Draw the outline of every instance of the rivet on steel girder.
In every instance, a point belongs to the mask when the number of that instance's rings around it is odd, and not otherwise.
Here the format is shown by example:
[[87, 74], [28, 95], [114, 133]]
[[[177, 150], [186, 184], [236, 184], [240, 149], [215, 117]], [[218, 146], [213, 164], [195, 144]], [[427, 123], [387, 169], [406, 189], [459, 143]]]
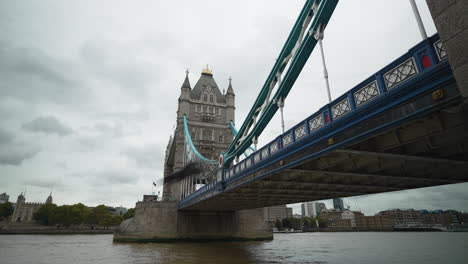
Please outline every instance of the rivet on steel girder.
[[433, 102], [437, 102], [443, 100], [445, 97], [445, 93], [444, 89], [438, 89], [432, 92], [432, 98]]
[[329, 138], [328, 140], [328, 144], [331, 145], [335, 144], [334, 143], [334, 138]]

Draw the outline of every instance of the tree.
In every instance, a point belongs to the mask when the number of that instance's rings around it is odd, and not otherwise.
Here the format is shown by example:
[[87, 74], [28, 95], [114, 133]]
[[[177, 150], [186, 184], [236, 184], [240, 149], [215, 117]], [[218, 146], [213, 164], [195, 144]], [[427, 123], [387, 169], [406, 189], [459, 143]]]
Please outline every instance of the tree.
[[135, 209], [133, 208], [129, 209], [128, 210], [123, 216], [123, 220], [126, 220], [130, 218], [134, 217]]
[[292, 217], [290, 217], [289, 220], [291, 224], [291, 228], [295, 230], [299, 230], [302, 229], [301, 223], [301, 219]]
[[282, 224], [281, 220], [277, 219], [276, 218], [275, 227], [279, 230], [283, 229], [282, 228]]
[[289, 218], [284, 218], [282, 221], [282, 227], [285, 228], [291, 228], [291, 222]]
[[54, 204], [46, 204], [42, 206], [38, 209], [38, 210], [33, 216], [35, 220], [44, 225], [51, 225], [55, 224], [55, 216], [57, 208], [58, 207]]
[[9, 217], [10, 216], [13, 214], [14, 210], [13, 206], [11, 202], [8, 202], [0, 204], [0, 219]]
[[311, 226], [311, 218], [309, 217], [302, 217], [301, 222], [302, 222], [302, 226], [305, 230], [309, 230]]

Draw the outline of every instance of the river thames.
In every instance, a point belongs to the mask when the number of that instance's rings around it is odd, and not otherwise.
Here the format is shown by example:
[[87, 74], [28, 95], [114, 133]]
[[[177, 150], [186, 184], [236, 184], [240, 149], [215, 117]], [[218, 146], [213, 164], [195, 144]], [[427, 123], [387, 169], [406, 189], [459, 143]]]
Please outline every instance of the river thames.
[[121, 244], [112, 242], [112, 235], [0, 235], [0, 263], [7, 264], [45, 263], [50, 264], [61, 263], [84, 263], [103, 264], [136, 263], [140, 264], [153, 263], [359, 263], [363, 264], [368, 263], [468, 263], [468, 233], [414, 232], [382, 232], [340, 233], [311, 233], [275, 234], [273, 241], [261, 242], [187, 243], [163, 244]]

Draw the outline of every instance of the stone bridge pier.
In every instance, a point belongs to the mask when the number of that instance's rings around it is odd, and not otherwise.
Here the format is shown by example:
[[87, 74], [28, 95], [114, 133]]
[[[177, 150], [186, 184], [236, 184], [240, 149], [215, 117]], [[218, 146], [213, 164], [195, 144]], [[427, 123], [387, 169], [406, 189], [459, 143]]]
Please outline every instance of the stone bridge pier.
[[272, 228], [265, 218], [263, 208], [237, 211], [200, 211], [178, 210], [178, 201], [157, 201], [153, 202], [139, 202], [136, 204], [134, 217], [123, 222], [114, 235], [114, 242], [165, 242], [188, 241], [206, 241], [265, 240], [269, 240], [273, 239]]

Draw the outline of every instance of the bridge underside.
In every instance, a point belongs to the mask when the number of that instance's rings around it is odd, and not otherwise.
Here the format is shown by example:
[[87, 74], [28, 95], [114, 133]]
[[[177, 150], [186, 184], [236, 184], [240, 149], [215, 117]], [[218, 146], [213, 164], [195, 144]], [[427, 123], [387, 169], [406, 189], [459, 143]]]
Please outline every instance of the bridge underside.
[[[223, 191], [215, 192], [181, 209], [211, 210], [236, 210], [342, 197], [347, 197], [457, 183], [468, 181], [468, 126], [466, 104], [453, 104], [425, 115], [416, 117], [368, 136], [362, 140], [358, 140], [320, 155], [312, 154], [346, 140], [350, 135], [369, 130], [383, 122], [410, 112], [409, 107], [414, 107], [418, 104], [417, 100], [371, 120], [364, 125], [355, 127], [294, 154], [285, 157], [240, 179], [228, 183]], [[426, 100], [423, 95], [419, 100]], [[430, 99], [430, 94], [424, 95]], [[295, 164], [298, 159], [301, 163]]]

